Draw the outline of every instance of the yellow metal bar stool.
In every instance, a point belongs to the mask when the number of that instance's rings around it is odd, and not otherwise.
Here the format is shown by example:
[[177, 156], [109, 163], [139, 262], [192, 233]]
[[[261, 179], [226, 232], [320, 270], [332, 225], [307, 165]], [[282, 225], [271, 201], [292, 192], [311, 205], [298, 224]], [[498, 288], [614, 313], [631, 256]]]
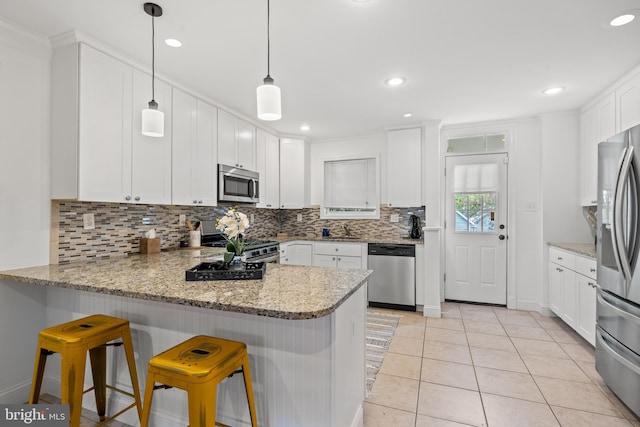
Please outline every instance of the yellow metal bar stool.
[[[214, 425], [225, 426], [215, 422], [217, 386], [224, 379], [236, 373], [243, 373], [245, 389], [247, 397], [252, 425], [256, 427], [257, 423], [246, 343], [205, 336], [196, 336], [155, 356], [149, 361], [141, 427], [148, 427], [154, 389], [175, 387], [187, 391], [190, 427], [210, 427]], [[155, 383], [162, 384], [155, 387]]]
[[[70, 405], [70, 427], [80, 426], [83, 393], [94, 390], [97, 410], [102, 426], [127, 410], [136, 407], [138, 412], [138, 417], [141, 418], [141, 401], [131, 335], [128, 320], [98, 314], [79, 319], [45, 329], [39, 333], [33, 378], [29, 403], [38, 403], [47, 356], [57, 352], [61, 357], [61, 403]], [[118, 346], [124, 345], [133, 390], [132, 394], [106, 384], [106, 348], [110, 345]], [[106, 388], [126, 394], [134, 399], [133, 403], [109, 418], [105, 418], [106, 406]], [[89, 353], [94, 386], [83, 392], [87, 351]], [[110, 343], [120, 338], [122, 342]]]

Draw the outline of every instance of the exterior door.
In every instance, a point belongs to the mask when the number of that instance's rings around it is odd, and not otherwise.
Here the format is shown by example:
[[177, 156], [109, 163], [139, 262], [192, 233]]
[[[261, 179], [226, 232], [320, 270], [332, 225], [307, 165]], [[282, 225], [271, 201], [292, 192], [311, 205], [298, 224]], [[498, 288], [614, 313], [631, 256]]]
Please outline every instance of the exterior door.
[[446, 258], [445, 299], [485, 303], [506, 304], [507, 257], [508, 238], [507, 207], [507, 164], [508, 158], [506, 154], [489, 154], [466, 156], [450, 156], [446, 158], [446, 173], [445, 236]]

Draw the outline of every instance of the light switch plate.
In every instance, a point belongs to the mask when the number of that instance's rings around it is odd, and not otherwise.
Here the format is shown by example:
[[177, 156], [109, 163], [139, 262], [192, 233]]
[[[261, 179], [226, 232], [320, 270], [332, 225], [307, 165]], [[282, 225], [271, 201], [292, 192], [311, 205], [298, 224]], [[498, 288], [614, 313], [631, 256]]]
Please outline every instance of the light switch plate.
[[255, 217], [253, 213], [251, 214], [250, 215], [250, 224], [253, 224], [255, 221]]
[[85, 230], [91, 230], [95, 229], [95, 221], [94, 214], [92, 213], [86, 213], [88, 214], [83, 214], [83, 226]]
[[394, 223], [398, 223], [399, 221], [399, 215], [397, 214], [391, 214], [390, 217], [390, 222]]

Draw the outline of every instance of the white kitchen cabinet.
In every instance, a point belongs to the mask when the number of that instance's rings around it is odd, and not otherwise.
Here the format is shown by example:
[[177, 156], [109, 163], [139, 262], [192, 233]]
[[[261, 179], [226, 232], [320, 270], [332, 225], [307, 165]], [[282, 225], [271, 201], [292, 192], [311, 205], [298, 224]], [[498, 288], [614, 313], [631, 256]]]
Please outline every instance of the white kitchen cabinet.
[[308, 266], [312, 265], [313, 244], [310, 242], [301, 242], [296, 241], [280, 244], [280, 263], [288, 265], [304, 265]]
[[257, 169], [260, 179], [260, 202], [255, 206], [258, 208], [265, 208], [278, 209], [280, 205], [280, 145], [277, 137], [258, 128], [256, 135], [257, 155]]
[[580, 118], [581, 134], [580, 154], [581, 162], [581, 204], [584, 206], [597, 205], [597, 181], [598, 143], [604, 141], [617, 133], [616, 124], [616, 92], [611, 92], [605, 96], [595, 105], [582, 113]]
[[596, 278], [596, 263], [595, 259], [576, 256], [576, 277], [578, 297], [576, 327], [576, 331], [591, 344], [595, 346], [595, 338], [596, 322], [597, 318], [596, 309], [597, 283]]
[[216, 206], [217, 202], [217, 109], [177, 89], [173, 89], [173, 133], [172, 156], [172, 204], [181, 205]]
[[550, 308], [569, 325], [574, 328], [576, 327], [577, 299], [577, 292], [575, 272], [575, 255], [558, 249], [554, 247], [550, 247], [549, 252], [550, 272], [551, 276], [549, 282]]
[[363, 251], [363, 245], [358, 243], [321, 242], [315, 242], [313, 253], [313, 266], [348, 269], [359, 269], [363, 268], [363, 259], [362, 255]]
[[133, 113], [131, 163], [131, 195], [134, 203], [157, 204], [171, 204], [171, 171], [172, 139], [172, 87], [166, 83], [156, 80], [155, 85], [155, 98], [164, 114], [164, 136], [160, 138], [144, 136], [141, 131], [142, 119], [142, 110], [148, 107], [148, 103], [151, 98], [151, 92], [152, 80], [150, 75], [134, 69], [133, 74]]
[[616, 89], [617, 126], [617, 132], [621, 132], [640, 123], [640, 73]]
[[549, 247], [549, 296], [550, 308], [566, 323], [574, 329], [590, 343], [595, 346], [596, 308], [596, 261], [592, 258], [583, 257], [555, 247]]
[[308, 206], [309, 202], [310, 182], [308, 175], [310, 162], [308, 145], [304, 140], [296, 139], [289, 139], [285, 138], [280, 140], [280, 208], [285, 209], [300, 209]]
[[239, 119], [226, 111], [218, 110], [218, 159], [219, 163], [244, 169], [256, 171], [256, 132], [255, 127], [248, 123]]
[[422, 206], [422, 136], [420, 127], [411, 129], [392, 130], [387, 132], [387, 192], [388, 206], [397, 207], [413, 207]]
[[171, 204], [171, 87], [163, 82], [156, 80], [156, 100], [165, 115], [165, 136], [161, 138], [152, 138], [141, 135], [141, 112], [151, 98], [151, 76], [134, 69], [130, 66], [82, 43], [58, 47], [54, 53], [52, 67], [52, 199], [76, 199], [86, 201], [149, 203]]

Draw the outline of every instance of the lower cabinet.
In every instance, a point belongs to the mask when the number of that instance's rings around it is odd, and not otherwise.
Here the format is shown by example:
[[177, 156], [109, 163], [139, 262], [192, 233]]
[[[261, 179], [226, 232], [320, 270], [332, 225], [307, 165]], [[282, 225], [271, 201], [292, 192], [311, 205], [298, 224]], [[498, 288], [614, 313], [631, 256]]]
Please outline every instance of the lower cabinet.
[[359, 243], [320, 242], [314, 243], [313, 265], [315, 266], [348, 269], [359, 269], [363, 268], [362, 258], [363, 245]]
[[310, 242], [289, 242], [280, 244], [280, 264], [293, 265], [312, 265], [313, 244]]
[[549, 301], [550, 309], [588, 341], [595, 346], [596, 304], [596, 263], [594, 259], [580, 256], [554, 247], [549, 247]]

